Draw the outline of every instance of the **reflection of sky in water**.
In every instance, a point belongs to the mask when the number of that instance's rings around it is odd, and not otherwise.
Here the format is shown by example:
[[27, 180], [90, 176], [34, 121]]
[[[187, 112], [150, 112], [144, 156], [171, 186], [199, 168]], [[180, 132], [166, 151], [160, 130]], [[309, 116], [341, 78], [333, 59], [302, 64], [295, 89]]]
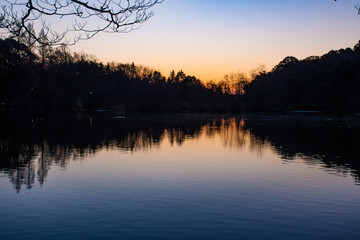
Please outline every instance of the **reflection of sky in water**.
[[[297, 156], [291, 161], [282, 159], [269, 142], [263, 142], [254, 137], [251, 131], [237, 128], [245, 124], [237, 121], [230, 121], [215, 125], [210, 124], [202, 125], [197, 133], [183, 136], [183, 141], [171, 142], [170, 131], [165, 130], [159, 142], [150, 147], [139, 139], [139, 149], [118, 151], [119, 144], [100, 148], [97, 152], [75, 160], [69, 158], [66, 168], [52, 164], [44, 183], [40, 188], [38, 181], [30, 190], [22, 189], [17, 195], [6, 177], [0, 178], [0, 211], [0, 239], [15, 239], [36, 237], [40, 239], [78, 239], [82, 238], [91, 239], [116, 238], [131, 239], [294, 239], [355, 239], [360, 233], [357, 223], [360, 219], [358, 204], [360, 200], [360, 189], [354, 183], [354, 179], [345, 175], [328, 174], [320, 164], [309, 165], [308, 161]], [[177, 136], [184, 134], [178, 131]]]

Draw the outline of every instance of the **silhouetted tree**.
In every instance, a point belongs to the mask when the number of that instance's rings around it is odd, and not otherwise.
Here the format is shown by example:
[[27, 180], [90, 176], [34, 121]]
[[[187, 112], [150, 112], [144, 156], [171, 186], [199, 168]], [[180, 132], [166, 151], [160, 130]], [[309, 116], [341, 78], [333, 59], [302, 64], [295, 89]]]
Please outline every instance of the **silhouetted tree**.
[[286, 57], [279, 63], [279, 64], [274, 67], [272, 71], [274, 72], [279, 71], [281, 71], [288, 67], [292, 64], [294, 64], [298, 62], [298, 59], [294, 57], [290, 56]]
[[174, 83], [175, 81], [175, 72], [173, 69], [170, 73], [169, 77], [167, 78], [167, 82], [170, 83]]
[[355, 51], [353, 52], [360, 53], [360, 39], [359, 41], [354, 47], [353, 49]]
[[36, 57], [25, 45], [21, 44], [14, 40], [10, 39], [0, 40], [0, 103], [7, 108], [18, 107], [29, 103], [28, 96], [34, 91], [33, 84], [35, 80], [32, 76], [36, 69]]
[[251, 70], [250, 73], [250, 77], [251, 77], [250, 81], [255, 79], [256, 77], [261, 76], [261, 75], [266, 73], [266, 68], [264, 64], [259, 64], [256, 68]]
[[9, 39], [1, 40], [0, 38], [0, 68], [3, 69], [15, 68], [21, 66], [25, 65], [32, 64], [36, 57], [30, 50], [29, 48], [24, 45], [17, 42], [15, 40]]
[[230, 94], [233, 95], [240, 95], [244, 94], [244, 87], [249, 81], [248, 77], [243, 73], [239, 72], [237, 73], [233, 73], [227, 74], [225, 75], [223, 80], [219, 82], [220, 87], [224, 93]]
[[[355, 5], [355, 8], [357, 9], [359, 16], [360, 14], [360, 4], [356, 4], [358, 5]], [[336, 1], [338, 0], [333, 0]]]
[[[143, 23], [153, 16], [153, 12], [148, 12], [148, 10], [164, 0], [130, 0], [126, 1], [116, 0], [96, 0], [92, 1], [80, 0], [6, 0], [1, 3], [0, 18], [0, 28], [8, 30], [7, 32], [17, 37], [28, 35], [40, 43], [43, 43], [41, 38], [34, 34], [33, 29], [44, 29], [44, 33], [48, 38], [50, 45], [64, 43], [69, 44], [73, 44], [82, 39], [88, 39], [100, 32], [127, 32], [132, 30], [139, 24]], [[73, 20], [72, 26], [65, 26], [62, 31], [53, 26], [62, 18]], [[52, 21], [48, 24], [46, 20]], [[66, 21], [61, 20], [62, 24]]]
[[173, 71], [167, 81], [161, 73], [148, 67], [132, 64], [125, 64], [109, 63], [105, 65], [98, 62], [95, 57], [82, 53], [71, 53], [65, 45], [54, 47], [44, 44], [38, 50], [38, 56], [34, 55], [26, 45], [13, 40], [1, 40], [0, 94], [2, 108], [18, 110], [29, 110], [42, 115], [50, 111], [90, 110], [102, 109], [126, 112], [131, 111], [153, 112], [160, 111], [228, 111], [233, 104], [229, 94], [221, 91], [209, 89], [196, 77], [187, 75], [181, 70], [177, 74]]
[[43, 29], [41, 29], [39, 33], [38, 39], [40, 40], [39, 47], [38, 47], [41, 60], [43, 67], [45, 66], [45, 62], [47, 61], [47, 58], [51, 49], [47, 35], [45, 34], [45, 30]]
[[293, 57], [287, 57], [274, 67], [272, 71], [257, 77], [246, 87], [246, 96], [249, 109], [256, 111], [280, 111], [303, 110], [324, 111], [342, 113], [360, 112], [360, 72], [359, 68], [360, 60], [360, 55], [358, 52], [358, 43], [353, 50], [349, 48], [337, 50], [332, 50], [328, 53], [320, 57], [313, 56], [300, 60]]
[[181, 70], [176, 74], [175, 78], [175, 82], [178, 83], [183, 81], [186, 77], [185, 73]]

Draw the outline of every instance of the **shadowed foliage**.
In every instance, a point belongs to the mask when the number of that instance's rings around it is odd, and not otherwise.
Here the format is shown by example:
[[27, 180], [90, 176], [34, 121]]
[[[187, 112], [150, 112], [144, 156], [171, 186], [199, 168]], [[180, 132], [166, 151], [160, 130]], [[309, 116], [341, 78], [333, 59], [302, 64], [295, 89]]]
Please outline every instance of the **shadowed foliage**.
[[163, 76], [159, 71], [146, 67], [133, 64], [110, 63], [104, 64], [97, 61], [95, 57], [80, 53], [71, 53], [65, 45], [54, 48], [47, 45], [34, 49], [10, 39], [0, 40], [0, 68], [1, 80], [0, 101], [2, 110], [16, 110], [37, 112], [42, 115], [47, 112], [107, 110], [120, 113], [133, 112], [177, 112], [181, 111], [206, 112], [224, 112], [257, 111], [277, 112], [292, 111], [322, 111], [338, 113], [360, 113], [360, 64], [359, 43], [355, 45], [353, 49], [348, 48], [330, 52], [320, 57], [314, 55], [299, 61], [294, 57], [287, 57], [274, 67], [270, 72], [266, 72], [263, 66], [252, 72], [250, 79], [243, 73], [233, 73], [225, 75], [222, 81], [204, 83], [194, 76], [187, 75], [182, 71], [176, 72], [172, 71], [168, 77]]
[[169, 78], [164, 77], [160, 72], [149, 68], [133, 64], [125, 64], [109, 63], [105, 65], [97, 61], [94, 57], [81, 53], [72, 53], [64, 46], [53, 48], [49, 46], [40, 49], [39, 54], [32, 53], [26, 46], [10, 39], [0, 40], [0, 57], [1, 91], [0, 100], [2, 110], [24, 110], [42, 113], [52, 111], [87, 110], [93, 110], [100, 109], [126, 112], [127, 111], [220, 111], [228, 110], [234, 104], [230, 93], [215, 92], [207, 87], [196, 77], [187, 75], [181, 71], [176, 74], [170, 74]]
[[299, 60], [293, 57], [287, 57], [276, 66], [274, 67], [272, 71], [258, 76], [246, 87], [248, 104], [249, 108], [254, 111], [282, 111], [305, 110], [335, 112], [339, 113], [360, 112], [360, 64], [359, 43], [352, 49], [348, 48], [330, 52], [320, 57], [312, 56], [303, 60]]

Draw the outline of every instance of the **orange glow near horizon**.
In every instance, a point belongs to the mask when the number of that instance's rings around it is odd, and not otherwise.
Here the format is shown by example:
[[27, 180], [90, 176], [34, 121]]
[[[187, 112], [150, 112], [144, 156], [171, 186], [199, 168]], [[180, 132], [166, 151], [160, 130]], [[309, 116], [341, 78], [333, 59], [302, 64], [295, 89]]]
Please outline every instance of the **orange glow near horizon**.
[[354, 2], [350, 1], [335, 2], [326, 0], [313, 1], [307, 0], [294, 2], [290, 1], [278, 1], [274, 3], [262, 0], [250, 1], [241, 1], [227, 0], [221, 4], [211, 1], [172, 0], [163, 2], [154, 8], [155, 15], [138, 29], [132, 32], [124, 34], [100, 34], [92, 39], [81, 42], [70, 48], [74, 51], [82, 51], [95, 56], [102, 62], [134, 63], [158, 70], [167, 77], [172, 69], [178, 71], [182, 70], [188, 75], [193, 75], [203, 81], [216, 80], [221, 80], [225, 74], [240, 72], [247, 74], [261, 64], [265, 65], [266, 70], [270, 70], [288, 55], [301, 59], [314, 55], [323, 55], [331, 50], [352, 47], [358, 42], [360, 36], [356, 30], [360, 22], [360, 18], [354, 10]]

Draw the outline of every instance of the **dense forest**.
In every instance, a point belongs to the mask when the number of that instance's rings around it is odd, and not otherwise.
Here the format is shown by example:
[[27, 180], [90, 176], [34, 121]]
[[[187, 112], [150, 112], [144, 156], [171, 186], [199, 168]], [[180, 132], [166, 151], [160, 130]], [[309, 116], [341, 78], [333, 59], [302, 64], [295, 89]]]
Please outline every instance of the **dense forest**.
[[54, 49], [47, 46], [35, 51], [11, 39], [0, 40], [0, 65], [1, 83], [0, 98], [2, 109], [25, 110], [30, 110], [38, 112], [80, 110], [94, 110], [101, 109], [119, 111], [216, 111], [231, 110], [233, 96], [229, 94], [224, 94], [218, 89], [209, 89], [196, 77], [186, 75], [182, 70], [177, 73], [172, 71], [169, 77], [165, 77], [159, 72], [146, 67], [129, 64], [123, 64], [109, 63], [105, 65], [97, 61], [94, 57], [81, 53], [71, 53], [64, 45]]
[[142, 66], [131, 64], [108, 63], [104, 64], [96, 60], [96, 58], [83, 53], [72, 53], [66, 46], [52, 47], [48, 45], [33, 46], [20, 43], [12, 39], [0, 39], [0, 69], [1, 81], [0, 95], [1, 111], [30, 111], [38, 113], [66, 111], [74, 111], [109, 110], [120, 113], [131, 112], [171, 112], [192, 111], [215, 112], [264, 111], [279, 112], [301, 110], [321, 111], [343, 113], [360, 113], [360, 42], [352, 49], [332, 51], [320, 57], [312, 56], [300, 61], [294, 57], [287, 57], [271, 70], [267, 72], [261, 67], [253, 71], [250, 77], [240, 73], [226, 75], [222, 81], [204, 83], [194, 76], [190, 76], [181, 71], [177, 72], [173, 71], [166, 78], [158, 71]]
[[258, 75], [245, 89], [247, 98], [248, 108], [255, 111], [292, 111], [296, 110], [319, 111], [342, 113], [360, 112], [360, 42], [352, 49], [348, 48], [335, 51], [333, 50], [320, 57], [316, 56], [311, 56], [303, 60], [299, 60], [294, 57], [287, 57], [276, 66], [270, 72]]

